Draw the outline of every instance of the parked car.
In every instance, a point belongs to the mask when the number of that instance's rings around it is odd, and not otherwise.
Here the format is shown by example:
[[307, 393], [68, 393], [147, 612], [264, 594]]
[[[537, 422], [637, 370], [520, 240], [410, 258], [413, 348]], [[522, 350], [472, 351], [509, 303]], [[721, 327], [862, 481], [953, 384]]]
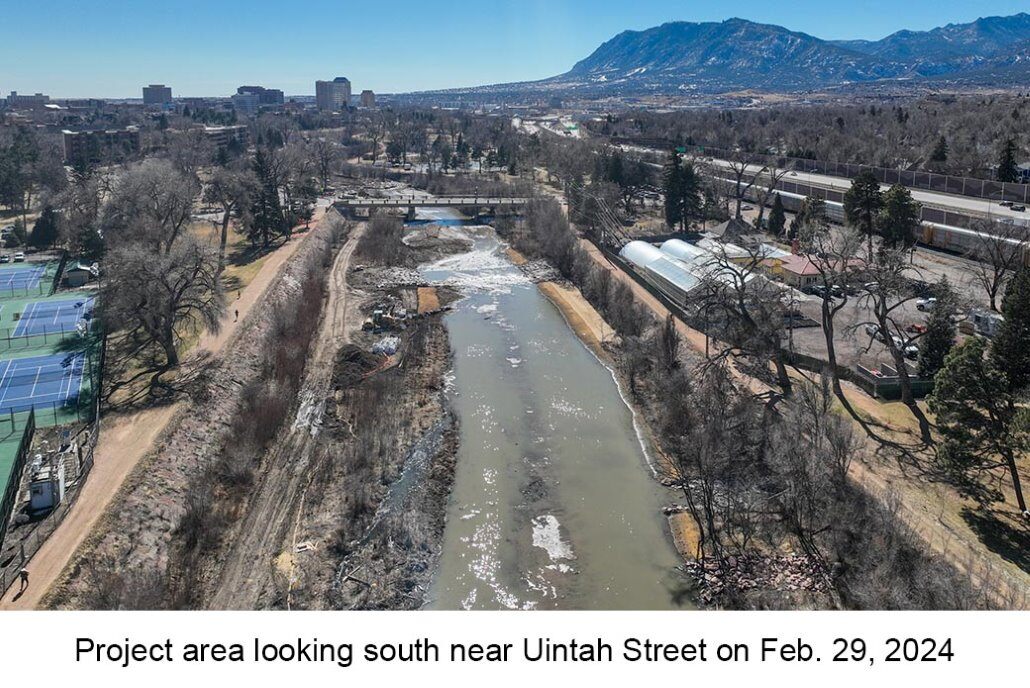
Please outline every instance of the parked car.
[[937, 300], [936, 297], [930, 297], [916, 300], [916, 309], [922, 312], [928, 312], [933, 310], [936, 305]]
[[1001, 201], [998, 205], [1005, 207], [1009, 207], [1013, 205], [1013, 201]]
[[881, 342], [885, 341], [883, 335], [882, 335], [878, 326], [873, 324], [866, 324], [864, 329], [865, 329], [866, 334]]
[[904, 347], [904, 344], [899, 338], [895, 337], [894, 339], [895, 345], [899, 348], [903, 348], [903, 353], [904, 357], [914, 361], [919, 358], [919, 347], [914, 344], [910, 344]]
[[1011, 207], [1012, 211], [1023, 212], [1027, 209], [1025, 206], [1021, 204], [1017, 205], [1013, 204]]
[[22, 252], [16, 252], [13, 256], [13, 261], [16, 262], [24, 262], [25, 260], [25, 254]]
[[10, 256], [6, 254], [2, 255], [0, 255], [0, 263], [9, 263], [10, 261]]

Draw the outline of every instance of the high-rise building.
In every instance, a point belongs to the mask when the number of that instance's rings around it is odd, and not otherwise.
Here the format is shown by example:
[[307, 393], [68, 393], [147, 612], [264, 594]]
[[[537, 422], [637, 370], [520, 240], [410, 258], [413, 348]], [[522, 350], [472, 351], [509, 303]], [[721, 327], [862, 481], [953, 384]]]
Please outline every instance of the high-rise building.
[[172, 103], [172, 88], [161, 84], [152, 84], [143, 87], [143, 101], [145, 105], [166, 105]]
[[41, 93], [37, 93], [33, 95], [20, 95], [15, 91], [11, 91], [7, 99], [7, 103], [8, 107], [17, 108], [34, 108], [46, 106], [50, 101], [49, 96]]
[[316, 103], [319, 110], [330, 111], [340, 111], [349, 106], [351, 94], [351, 83], [346, 77], [337, 77], [332, 81], [316, 81]]
[[376, 103], [375, 98], [375, 93], [371, 90], [366, 89], [361, 92], [360, 101], [362, 107], [367, 108], [374, 108]]
[[260, 86], [240, 86], [237, 90], [237, 94], [252, 94], [257, 96], [259, 105], [280, 105], [284, 104], [285, 100], [283, 91], [278, 89], [270, 89]]
[[248, 115], [253, 115], [258, 112], [260, 105], [260, 99], [257, 93], [236, 93], [231, 96], [231, 100], [233, 107], [239, 114]]

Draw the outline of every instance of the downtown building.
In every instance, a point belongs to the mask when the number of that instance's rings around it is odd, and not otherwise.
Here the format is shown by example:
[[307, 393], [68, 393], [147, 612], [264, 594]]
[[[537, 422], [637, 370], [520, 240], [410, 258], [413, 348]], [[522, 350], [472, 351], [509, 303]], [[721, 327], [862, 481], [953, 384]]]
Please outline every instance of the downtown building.
[[263, 108], [272, 108], [277, 109], [282, 107], [285, 101], [283, 90], [271, 89], [260, 86], [244, 86], [238, 87], [237, 93], [230, 97], [234, 108], [240, 113], [246, 115], [254, 115]]
[[142, 88], [144, 105], [157, 105], [162, 106], [171, 104], [173, 100], [171, 87], [166, 86], [162, 84], [151, 84]]
[[332, 81], [316, 81], [316, 104], [318, 109], [324, 111], [343, 111], [349, 106], [351, 95], [351, 83], [346, 77], [337, 77]]

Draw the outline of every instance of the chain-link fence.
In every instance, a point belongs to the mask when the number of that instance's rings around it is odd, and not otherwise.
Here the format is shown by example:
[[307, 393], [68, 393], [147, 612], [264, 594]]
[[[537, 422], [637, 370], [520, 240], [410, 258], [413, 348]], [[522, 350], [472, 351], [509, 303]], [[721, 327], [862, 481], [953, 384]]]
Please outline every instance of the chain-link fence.
[[[61, 523], [77, 500], [94, 464], [94, 455], [101, 428], [100, 408], [101, 404], [103, 374], [106, 361], [106, 336], [97, 338], [86, 350], [86, 362], [83, 374], [89, 385], [90, 395], [81, 395], [75, 404], [74, 417], [57, 415], [66, 412], [56, 408], [48, 409], [46, 405], [37, 405], [23, 414], [11, 414], [0, 420], [0, 424], [10, 421], [12, 428], [24, 418], [25, 428], [19, 448], [20, 464], [13, 470], [6, 492], [11, 493], [10, 505], [6, 493], [2, 513], [4, 530], [0, 530], [0, 596], [18, 579], [20, 571]], [[58, 424], [67, 424], [74, 420], [82, 422], [77, 432], [69, 438], [65, 451], [55, 456], [53, 460], [62, 461], [65, 468], [65, 493], [59, 505], [36, 522], [23, 525], [13, 532], [4, 533], [11, 521], [10, 516], [24, 487], [24, 466], [37, 428], [49, 419], [46, 414], [53, 411]]]

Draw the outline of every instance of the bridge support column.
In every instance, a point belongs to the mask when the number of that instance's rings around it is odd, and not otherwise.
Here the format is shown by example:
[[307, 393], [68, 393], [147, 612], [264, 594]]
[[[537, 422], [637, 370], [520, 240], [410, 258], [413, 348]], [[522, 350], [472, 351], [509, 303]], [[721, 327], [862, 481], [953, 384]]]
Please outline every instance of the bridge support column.
[[415, 219], [415, 206], [411, 204], [408, 208], [406, 215], [406, 220], [411, 221]]

